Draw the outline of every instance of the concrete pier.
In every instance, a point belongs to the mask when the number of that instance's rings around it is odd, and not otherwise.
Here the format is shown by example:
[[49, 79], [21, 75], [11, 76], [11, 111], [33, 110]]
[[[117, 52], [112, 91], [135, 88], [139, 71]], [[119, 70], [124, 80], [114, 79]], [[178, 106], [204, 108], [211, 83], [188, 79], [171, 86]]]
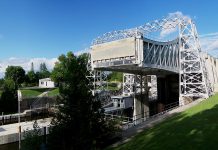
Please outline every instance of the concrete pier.
[[144, 76], [144, 78], [141, 74], [139, 81], [140, 79], [140, 81], [138, 86], [136, 86], [134, 98], [134, 106], [133, 117], [136, 122], [140, 121], [139, 118], [145, 119], [149, 117], [149, 106], [148, 99], [149, 101], [148, 94], [148, 87], [147, 76]]
[[165, 106], [172, 103], [179, 101], [179, 81], [178, 83], [179, 78], [178, 74], [171, 74], [173, 75], [159, 76], [157, 78], [157, 84], [158, 102], [158, 112], [159, 112], [163, 111]]

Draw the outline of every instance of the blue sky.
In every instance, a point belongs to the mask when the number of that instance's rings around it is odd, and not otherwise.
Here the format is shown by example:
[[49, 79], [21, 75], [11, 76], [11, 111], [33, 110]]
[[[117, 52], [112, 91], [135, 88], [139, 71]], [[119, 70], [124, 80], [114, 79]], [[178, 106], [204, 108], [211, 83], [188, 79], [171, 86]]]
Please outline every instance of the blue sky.
[[[77, 52], [90, 46], [90, 44], [94, 38], [106, 32], [116, 30], [135, 27], [156, 19], [160, 19], [170, 13], [178, 12], [178, 11], [193, 18], [197, 26], [198, 32], [204, 40], [204, 44], [207, 43], [208, 38], [212, 38], [213, 49], [218, 48], [218, 1], [188, 0], [179, 1], [171, 0], [139, 0], [135, 1], [131, 0], [53, 0], [0, 0], [0, 49], [1, 53], [0, 58], [0, 64], [14, 64], [11, 62], [16, 62], [29, 63], [34, 60], [38, 60], [35, 62], [47, 61], [51, 64], [56, 61], [53, 59], [56, 58], [61, 54], [66, 54], [69, 50]], [[26, 65], [27, 69], [31, 65]]]

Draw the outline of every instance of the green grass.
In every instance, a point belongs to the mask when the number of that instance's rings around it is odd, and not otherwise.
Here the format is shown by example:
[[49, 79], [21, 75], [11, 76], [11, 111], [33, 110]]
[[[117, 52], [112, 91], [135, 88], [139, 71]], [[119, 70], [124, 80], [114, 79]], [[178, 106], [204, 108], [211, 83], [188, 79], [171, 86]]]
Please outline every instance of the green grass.
[[211, 150], [218, 149], [218, 101], [218, 93], [216, 95], [187, 110], [172, 117], [155, 126], [140, 133], [133, 138], [133, 139], [126, 143], [115, 148], [110, 148], [108, 149], [121, 150], [179, 150]]
[[26, 98], [29, 97], [36, 97], [44, 92], [48, 90], [49, 89], [43, 88], [39, 88], [35, 89], [23, 89], [21, 90], [22, 94], [22, 96]]
[[116, 90], [120, 90], [119, 89], [118, 87], [110, 86], [109, 84], [107, 88], [106, 86], [106, 89], [114, 91]]
[[59, 88], [56, 88], [48, 92], [48, 96], [52, 96], [50, 97], [55, 96], [59, 95]]

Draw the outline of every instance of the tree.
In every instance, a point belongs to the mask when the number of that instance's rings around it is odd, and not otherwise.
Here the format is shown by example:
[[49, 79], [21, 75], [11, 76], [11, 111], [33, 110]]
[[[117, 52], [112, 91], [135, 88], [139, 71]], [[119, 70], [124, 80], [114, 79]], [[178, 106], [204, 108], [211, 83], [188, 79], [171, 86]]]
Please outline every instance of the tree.
[[2, 79], [4, 78], [0, 79], [0, 89], [2, 89], [4, 84], [4, 79]]
[[50, 76], [50, 72], [49, 72], [45, 63], [41, 63], [40, 66], [39, 70], [40, 68], [39, 73], [39, 79], [44, 78], [49, 78]]
[[10, 79], [14, 81], [16, 89], [17, 89], [19, 85], [25, 81], [25, 70], [20, 66], [9, 66], [6, 68], [5, 79]]
[[24, 140], [22, 142], [21, 149], [24, 150], [39, 150], [43, 142], [42, 133], [39, 126], [38, 125], [37, 121], [34, 121], [33, 126], [33, 130], [28, 130], [28, 129], [24, 131]]
[[38, 83], [37, 76], [35, 72], [33, 71], [29, 71], [26, 76], [27, 76], [26, 82], [31, 85], [36, 85], [34, 84]]
[[3, 90], [0, 101], [0, 112], [6, 112], [8, 113], [17, 112], [17, 96], [16, 87], [14, 81], [11, 79], [6, 79], [3, 86]]
[[59, 110], [54, 119], [52, 123], [54, 125], [50, 133], [48, 142], [49, 149], [76, 150], [86, 150], [93, 149], [100, 146], [104, 140], [107, 140], [110, 136], [114, 134], [116, 128], [111, 123], [106, 121], [103, 111], [101, 108], [101, 104], [99, 99], [93, 97], [89, 89], [89, 82], [86, 77], [87, 73], [86, 64], [87, 66], [87, 60], [85, 55], [80, 56], [76, 56], [70, 51], [66, 56], [62, 54], [59, 58], [59, 62], [55, 66], [51, 76], [55, 82], [59, 82], [59, 90], [61, 96], [58, 101]]

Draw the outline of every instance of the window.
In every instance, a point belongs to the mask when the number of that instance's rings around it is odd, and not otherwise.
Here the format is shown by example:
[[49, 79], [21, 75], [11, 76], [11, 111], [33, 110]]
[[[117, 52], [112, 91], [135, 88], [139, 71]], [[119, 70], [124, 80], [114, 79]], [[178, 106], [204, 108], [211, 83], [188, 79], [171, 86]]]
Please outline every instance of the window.
[[44, 83], [45, 82], [41, 82], [42, 86]]

